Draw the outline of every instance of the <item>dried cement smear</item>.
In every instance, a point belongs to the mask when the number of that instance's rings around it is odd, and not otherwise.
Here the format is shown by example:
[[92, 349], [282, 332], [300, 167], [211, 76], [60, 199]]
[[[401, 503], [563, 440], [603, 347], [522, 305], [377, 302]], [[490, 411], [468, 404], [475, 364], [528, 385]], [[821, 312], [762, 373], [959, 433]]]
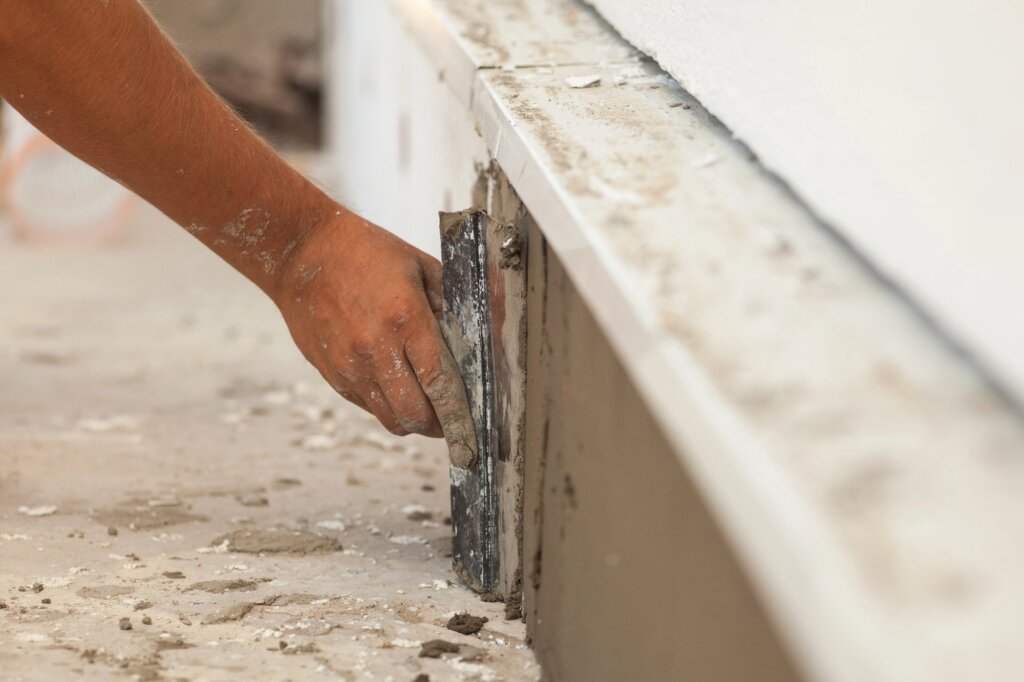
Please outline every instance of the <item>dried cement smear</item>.
[[276, 553], [302, 555], [340, 551], [344, 548], [336, 539], [304, 531], [295, 531], [280, 529], [269, 529], [267, 530], [239, 530], [219, 537], [211, 542], [211, 546], [220, 546], [226, 544], [227, 551], [258, 554], [263, 553]]

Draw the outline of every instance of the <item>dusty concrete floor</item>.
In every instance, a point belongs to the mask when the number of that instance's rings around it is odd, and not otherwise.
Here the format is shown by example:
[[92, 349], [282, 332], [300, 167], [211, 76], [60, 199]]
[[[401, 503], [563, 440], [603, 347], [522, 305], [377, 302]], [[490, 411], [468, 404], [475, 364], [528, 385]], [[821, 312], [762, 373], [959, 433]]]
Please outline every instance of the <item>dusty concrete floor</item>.
[[[535, 679], [539, 675], [520, 623], [504, 621], [501, 604], [484, 603], [458, 584], [450, 568], [446, 457], [442, 443], [393, 437], [333, 395], [295, 350], [274, 308], [259, 292], [165, 220], [143, 209], [123, 243], [101, 250], [35, 250], [0, 239], [0, 530], [0, 669], [7, 680], [104, 679], [128, 675], [143, 679], [412, 680], [424, 672], [432, 679]], [[465, 611], [491, 619], [477, 636], [464, 636], [443, 628], [449, 615]], [[420, 642], [439, 638], [477, 648], [439, 659], [419, 658]]]

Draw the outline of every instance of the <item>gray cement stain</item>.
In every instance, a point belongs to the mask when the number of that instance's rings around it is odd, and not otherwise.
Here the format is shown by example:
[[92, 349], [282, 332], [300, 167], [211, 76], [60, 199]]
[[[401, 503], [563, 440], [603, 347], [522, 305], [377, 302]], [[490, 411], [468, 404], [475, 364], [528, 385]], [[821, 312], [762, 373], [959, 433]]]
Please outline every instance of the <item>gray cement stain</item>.
[[214, 547], [225, 546], [228, 551], [254, 554], [265, 553], [276, 553], [301, 555], [341, 551], [343, 546], [337, 539], [305, 531], [296, 531], [281, 529], [268, 529], [266, 530], [238, 530], [215, 538], [210, 545]]

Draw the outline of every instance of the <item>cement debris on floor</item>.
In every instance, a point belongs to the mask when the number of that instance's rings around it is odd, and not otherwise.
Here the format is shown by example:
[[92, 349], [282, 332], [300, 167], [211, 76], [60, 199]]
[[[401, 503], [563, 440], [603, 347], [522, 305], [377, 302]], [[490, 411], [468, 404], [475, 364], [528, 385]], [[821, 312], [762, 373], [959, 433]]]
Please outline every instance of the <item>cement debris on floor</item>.
[[[520, 621], [505, 621], [503, 604], [484, 602], [459, 584], [451, 568], [447, 462], [443, 442], [390, 436], [370, 418], [337, 398], [295, 349], [275, 308], [261, 293], [170, 223], [144, 207], [124, 240], [100, 249], [37, 249], [15, 244], [0, 229], [0, 375], [0, 643], [0, 666], [5, 680], [117, 679], [172, 680], [415, 680], [532, 680], [540, 676]], [[459, 613], [488, 619], [453, 619]]]

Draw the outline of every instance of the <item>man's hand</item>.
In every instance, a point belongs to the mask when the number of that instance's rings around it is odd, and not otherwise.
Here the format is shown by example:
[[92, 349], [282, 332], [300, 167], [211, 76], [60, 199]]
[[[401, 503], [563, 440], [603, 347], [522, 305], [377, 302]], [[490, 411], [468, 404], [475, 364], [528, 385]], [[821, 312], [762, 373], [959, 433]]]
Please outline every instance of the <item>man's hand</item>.
[[341, 394], [373, 413], [392, 433], [446, 434], [455, 466], [469, 466], [475, 459], [476, 441], [461, 378], [439, 332], [435, 314], [440, 308], [439, 265], [426, 255], [342, 208], [290, 167], [213, 94], [172, 45], [137, 0], [0, 2], [0, 95], [52, 139], [83, 160], [114, 177], [159, 208], [275, 299], [303, 353]]
[[442, 308], [440, 264], [434, 259], [378, 227], [344, 210], [311, 231], [289, 256], [280, 273], [280, 287], [274, 297], [300, 350], [340, 395], [373, 414], [392, 433], [446, 436], [453, 465], [469, 468], [476, 458], [475, 436], [463, 384], [453, 359], [441, 336], [437, 318]]

